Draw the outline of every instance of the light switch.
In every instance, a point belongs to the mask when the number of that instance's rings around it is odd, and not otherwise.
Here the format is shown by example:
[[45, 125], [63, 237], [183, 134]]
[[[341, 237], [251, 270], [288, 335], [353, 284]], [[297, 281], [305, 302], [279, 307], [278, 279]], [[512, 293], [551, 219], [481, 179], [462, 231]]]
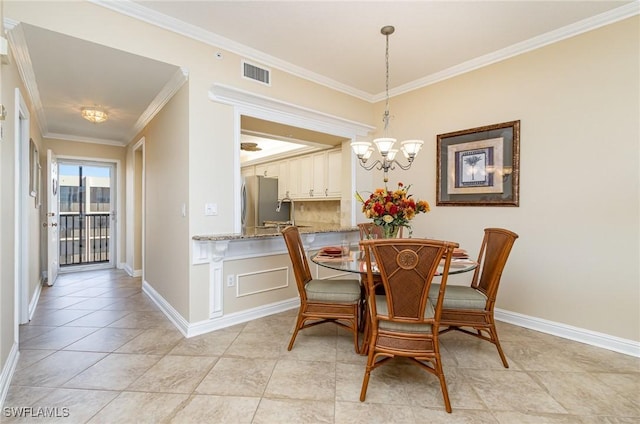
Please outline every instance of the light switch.
[[216, 203], [206, 203], [205, 206], [205, 215], [208, 216], [214, 216], [218, 214], [218, 207]]

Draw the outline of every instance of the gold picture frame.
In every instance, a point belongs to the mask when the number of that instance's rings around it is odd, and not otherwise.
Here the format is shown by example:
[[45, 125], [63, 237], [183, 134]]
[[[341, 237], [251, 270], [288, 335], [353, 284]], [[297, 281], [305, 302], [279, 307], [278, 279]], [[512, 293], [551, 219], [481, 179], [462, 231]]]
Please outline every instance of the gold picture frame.
[[437, 206], [519, 206], [519, 169], [520, 121], [518, 120], [437, 135]]

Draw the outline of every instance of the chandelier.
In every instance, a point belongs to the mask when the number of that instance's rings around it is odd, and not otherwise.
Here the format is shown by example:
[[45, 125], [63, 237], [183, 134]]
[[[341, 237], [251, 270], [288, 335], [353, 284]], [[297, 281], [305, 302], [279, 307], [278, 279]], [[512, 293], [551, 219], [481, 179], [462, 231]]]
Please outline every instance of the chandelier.
[[83, 107], [81, 110], [81, 114], [83, 118], [93, 123], [100, 123], [104, 122], [108, 119], [108, 115], [103, 108], [95, 106], [97, 107]]
[[368, 171], [374, 169], [377, 165], [377, 170], [384, 170], [384, 182], [388, 182], [388, 169], [394, 170], [396, 165], [404, 170], [408, 170], [411, 166], [414, 160], [424, 143], [422, 140], [405, 140], [400, 143], [400, 148], [407, 161], [406, 165], [400, 162], [395, 158], [399, 150], [393, 148], [397, 140], [393, 138], [388, 137], [388, 130], [390, 118], [389, 105], [389, 35], [393, 34], [396, 29], [392, 26], [385, 26], [381, 28], [381, 32], [386, 38], [386, 49], [385, 53], [386, 67], [386, 94], [385, 109], [383, 114], [384, 132], [384, 137], [373, 140], [382, 158], [368, 165], [367, 164], [374, 150], [371, 142], [365, 141], [356, 141], [351, 143], [351, 147], [358, 158], [360, 165]]

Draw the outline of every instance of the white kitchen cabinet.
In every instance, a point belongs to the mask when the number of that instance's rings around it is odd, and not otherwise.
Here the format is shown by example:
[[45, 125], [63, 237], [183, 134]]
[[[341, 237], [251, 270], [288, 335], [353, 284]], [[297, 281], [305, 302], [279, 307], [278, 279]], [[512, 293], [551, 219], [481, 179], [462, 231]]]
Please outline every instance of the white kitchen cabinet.
[[255, 166], [255, 174], [268, 177], [278, 177], [278, 196], [280, 200], [288, 194], [291, 199], [314, 200], [333, 199], [341, 197], [341, 175], [342, 153], [340, 149], [315, 153]]
[[293, 158], [288, 161], [289, 169], [287, 187], [288, 185], [289, 195], [292, 199], [297, 199], [301, 198], [300, 187], [301, 163], [300, 158]]
[[[300, 167], [298, 177], [299, 186], [298, 195], [299, 198], [313, 198], [313, 180], [314, 176], [313, 167], [313, 157], [309, 155], [305, 156], [300, 156], [299, 161]], [[292, 177], [296, 177], [293, 174]]]
[[327, 160], [325, 182], [326, 180], [326, 195], [329, 197], [340, 197], [342, 192], [342, 149], [327, 151]]
[[241, 167], [241, 176], [244, 177], [254, 176], [255, 174], [255, 168], [256, 167], [252, 166]]
[[289, 174], [289, 170], [290, 168], [288, 159], [278, 162], [279, 171], [278, 172], [278, 198], [282, 199], [286, 197], [291, 197], [290, 181]]
[[279, 165], [276, 161], [271, 163], [269, 163], [258, 165], [254, 168], [256, 169], [256, 175], [265, 177], [270, 178], [277, 178], [279, 175]]
[[313, 168], [311, 187], [311, 197], [316, 198], [322, 198], [326, 197], [326, 174], [327, 156], [326, 152], [321, 152], [312, 155], [312, 170]]

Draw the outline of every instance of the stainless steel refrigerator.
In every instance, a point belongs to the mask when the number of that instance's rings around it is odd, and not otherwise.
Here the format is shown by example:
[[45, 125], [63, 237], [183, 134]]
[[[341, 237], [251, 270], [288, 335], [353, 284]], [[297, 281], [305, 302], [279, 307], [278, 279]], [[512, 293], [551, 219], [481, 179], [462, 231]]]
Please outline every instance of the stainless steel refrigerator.
[[277, 178], [266, 178], [262, 176], [252, 176], [244, 178], [242, 188], [242, 224], [243, 228], [249, 227], [262, 226], [265, 221], [277, 221], [284, 222], [290, 220], [290, 203], [286, 202], [282, 204], [279, 212], [275, 211], [278, 205], [278, 182]]

